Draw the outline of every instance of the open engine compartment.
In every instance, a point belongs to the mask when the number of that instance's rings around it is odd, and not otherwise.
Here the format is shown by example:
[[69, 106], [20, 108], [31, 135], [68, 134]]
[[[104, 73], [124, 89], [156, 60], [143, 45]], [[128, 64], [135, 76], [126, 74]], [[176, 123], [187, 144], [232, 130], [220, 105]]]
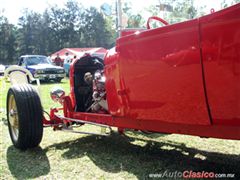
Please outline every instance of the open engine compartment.
[[105, 83], [104, 68], [104, 64], [103, 59], [99, 58], [99, 57], [87, 55], [88, 56], [84, 56], [78, 60], [77, 61], [74, 65], [74, 91], [76, 102], [75, 111], [78, 112], [86, 112], [103, 113], [107, 113], [107, 105], [106, 98]]

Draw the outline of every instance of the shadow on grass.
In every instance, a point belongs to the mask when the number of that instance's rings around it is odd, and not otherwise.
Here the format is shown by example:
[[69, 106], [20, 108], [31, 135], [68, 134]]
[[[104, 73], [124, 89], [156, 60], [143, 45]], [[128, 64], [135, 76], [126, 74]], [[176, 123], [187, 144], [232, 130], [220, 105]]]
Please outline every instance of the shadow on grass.
[[36, 178], [43, 175], [47, 175], [48, 174], [50, 170], [50, 166], [49, 161], [46, 155], [46, 151], [39, 147], [29, 150], [25, 151], [21, 151], [17, 149], [13, 146], [10, 146], [7, 150], [7, 162], [12, 175], [16, 178], [19, 179], [23, 179]]
[[[235, 173], [235, 177], [240, 175], [239, 174], [240, 164], [240, 156], [227, 154], [203, 151], [198, 149], [186, 147], [185, 144], [181, 144], [171, 141], [157, 142], [149, 140], [138, 139], [114, 134], [110, 136], [101, 138], [94, 136], [89, 136], [83, 137], [74, 141], [70, 141], [52, 145], [46, 149], [54, 147], [61, 150], [67, 149], [68, 150], [62, 154], [63, 158], [71, 159], [74, 158], [80, 158], [87, 155], [98, 167], [107, 172], [116, 173], [124, 171], [134, 174], [137, 178], [144, 179], [148, 178], [150, 173], [162, 173], [166, 170], [169, 172], [173, 172], [178, 171], [182, 172], [186, 170], [199, 171], [205, 171], [217, 173]], [[139, 145], [139, 141], [142, 141], [142, 145]], [[133, 143], [138, 141], [138, 145]]]

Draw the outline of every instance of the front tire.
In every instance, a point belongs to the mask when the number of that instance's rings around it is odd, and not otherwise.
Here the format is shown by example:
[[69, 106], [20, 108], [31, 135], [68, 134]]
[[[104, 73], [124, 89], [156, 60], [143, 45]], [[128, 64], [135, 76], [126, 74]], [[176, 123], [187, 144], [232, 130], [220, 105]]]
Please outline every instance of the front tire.
[[8, 126], [11, 139], [13, 143], [16, 148], [24, 150], [28, 148], [32, 148], [38, 146], [42, 139], [43, 131], [43, 121], [42, 123], [43, 116], [43, 112], [40, 99], [37, 92], [32, 86], [28, 85], [18, 85], [16, 86], [12, 86], [9, 90], [7, 96], [7, 112]]

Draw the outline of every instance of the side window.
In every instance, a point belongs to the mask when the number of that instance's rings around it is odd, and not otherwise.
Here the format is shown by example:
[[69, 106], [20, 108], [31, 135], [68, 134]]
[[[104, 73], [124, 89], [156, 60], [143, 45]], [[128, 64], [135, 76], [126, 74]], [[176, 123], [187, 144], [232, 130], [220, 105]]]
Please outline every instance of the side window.
[[23, 58], [19, 58], [19, 63], [18, 64], [19, 66], [23, 66]]
[[22, 57], [21, 59], [20, 57], [19, 66], [26, 66], [26, 61], [25, 63], [26, 59]]

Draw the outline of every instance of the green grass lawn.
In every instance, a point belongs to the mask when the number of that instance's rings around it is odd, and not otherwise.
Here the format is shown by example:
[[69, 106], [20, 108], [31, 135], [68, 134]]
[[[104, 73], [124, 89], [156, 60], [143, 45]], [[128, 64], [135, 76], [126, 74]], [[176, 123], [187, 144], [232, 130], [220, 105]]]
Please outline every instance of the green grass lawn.
[[[165, 135], [161, 134], [145, 135], [139, 133], [127, 132], [126, 136], [115, 133], [107, 137], [102, 137], [61, 132], [55, 132], [50, 128], [44, 129], [44, 136], [39, 148], [23, 151], [14, 148], [9, 137], [6, 121], [5, 113], [1, 111], [0, 130], [0, 179], [98, 179], [149, 179], [149, 174], [180, 171], [206, 171], [218, 173], [235, 173], [235, 177], [240, 176], [240, 142], [232, 140], [225, 140], [210, 138], [206, 139], [197, 137], [180, 135]], [[49, 91], [56, 85], [60, 86], [69, 92], [69, 81], [65, 79], [62, 83], [58, 84], [51, 83], [42, 85], [43, 94], [42, 99], [43, 107], [47, 110], [51, 107], [57, 105], [51, 102], [49, 95]], [[1, 108], [5, 108], [6, 94], [9, 84], [5, 87], [1, 86], [0, 102]], [[98, 131], [98, 129], [93, 127], [88, 126], [83, 129]]]

